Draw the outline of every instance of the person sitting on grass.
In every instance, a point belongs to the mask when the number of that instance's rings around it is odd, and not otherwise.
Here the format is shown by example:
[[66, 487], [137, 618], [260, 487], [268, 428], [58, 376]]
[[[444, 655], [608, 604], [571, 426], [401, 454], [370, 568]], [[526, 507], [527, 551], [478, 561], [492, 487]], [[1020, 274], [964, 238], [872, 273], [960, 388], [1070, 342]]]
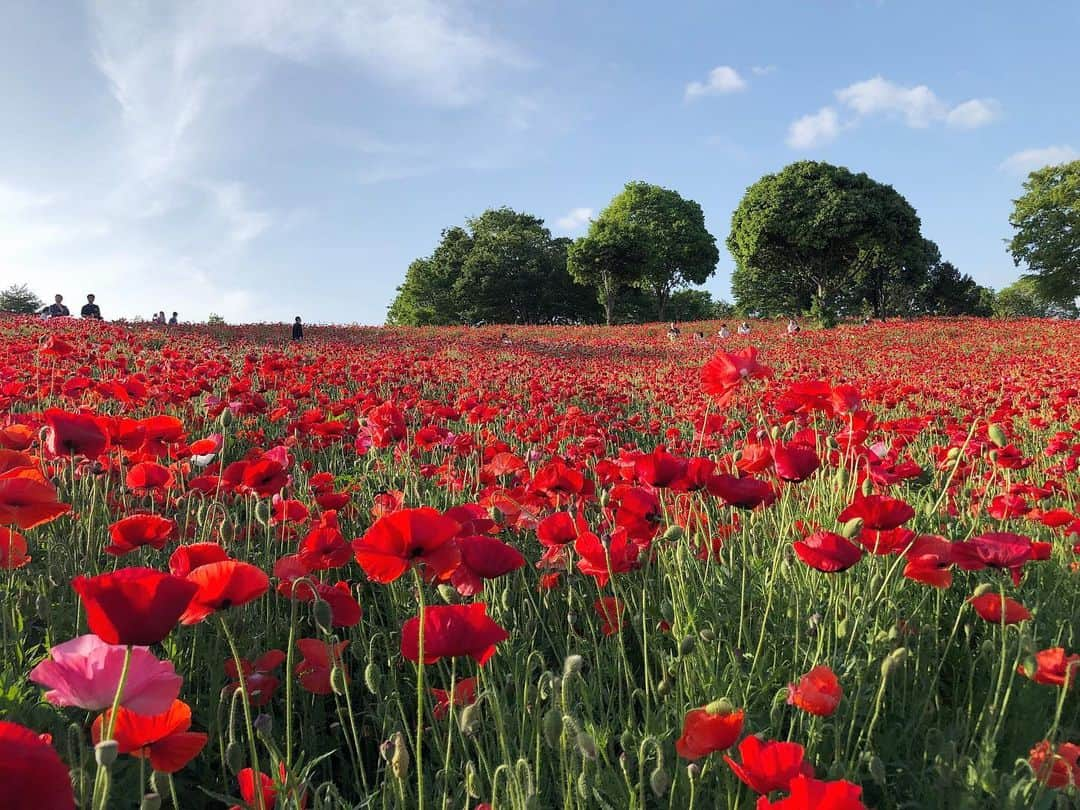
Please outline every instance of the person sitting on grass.
[[751, 328], [748, 322], [743, 321], [738, 328], [738, 334], [741, 336], [745, 336], [751, 334]]
[[674, 342], [677, 340], [680, 335], [680, 331], [675, 322], [672, 321], [668, 330], [667, 334], [669, 341]]
[[43, 308], [39, 313], [48, 318], [70, 316], [70, 311], [63, 303], [63, 296], [57, 293], [54, 298], [54, 303]]
[[787, 334], [792, 335], [797, 334], [800, 330], [800, 325], [794, 320], [796, 319], [790, 318], [787, 327]]
[[87, 303], [81, 309], [81, 318], [88, 319], [102, 320], [102, 318], [99, 306], [95, 302], [95, 294], [87, 294]]
[[726, 324], [723, 324], [717, 334], [721, 339], [725, 339], [729, 337], [731, 333]]

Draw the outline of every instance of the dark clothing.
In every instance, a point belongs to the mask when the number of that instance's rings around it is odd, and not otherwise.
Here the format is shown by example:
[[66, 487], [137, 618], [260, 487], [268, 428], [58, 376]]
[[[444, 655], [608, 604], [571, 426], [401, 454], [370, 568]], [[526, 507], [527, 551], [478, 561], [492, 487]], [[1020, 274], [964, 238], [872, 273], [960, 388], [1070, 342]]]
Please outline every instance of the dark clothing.
[[178, 320], [177, 316], [172, 316], [168, 321], [168, 325], [178, 325]]
[[101, 320], [102, 319], [99, 306], [92, 303], [86, 303], [81, 309], [81, 317], [84, 318]]
[[64, 305], [55, 303], [46, 307], [42, 312], [50, 317], [70, 316], [70, 310]]
[[293, 324], [292, 329], [292, 340], [299, 340], [303, 339], [304, 334], [302, 324], [297, 322]]

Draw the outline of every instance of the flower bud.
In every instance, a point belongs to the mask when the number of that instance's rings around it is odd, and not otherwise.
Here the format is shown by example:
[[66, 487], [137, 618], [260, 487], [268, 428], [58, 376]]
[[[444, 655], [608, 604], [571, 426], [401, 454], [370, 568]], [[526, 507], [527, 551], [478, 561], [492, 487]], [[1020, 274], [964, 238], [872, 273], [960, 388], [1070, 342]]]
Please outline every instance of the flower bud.
[[116, 740], [103, 740], [95, 745], [95, 760], [98, 766], [108, 769], [116, 760], [118, 753], [118, 744]]
[[267, 500], [261, 499], [256, 502], [254, 513], [256, 520], [264, 527], [268, 525], [272, 516], [272, 504]]
[[673, 604], [667, 600], [662, 600], [660, 607], [662, 617], [669, 623], [673, 623], [675, 618]]
[[478, 776], [475, 764], [472, 760], [467, 760], [465, 768], [465, 787], [467, 795], [471, 798], [476, 799], [481, 798], [478, 782]]
[[347, 690], [347, 681], [344, 670], [340, 666], [335, 666], [331, 669], [330, 678], [330, 682], [333, 693], [339, 696], [344, 696]]
[[227, 428], [233, 424], [235, 420], [235, 416], [230, 408], [226, 407], [221, 413], [219, 417], [219, 422], [223, 428]]
[[460, 732], [466, 736], [474, 736], [479, 729], [481, 723], [480, 702], [478, 701], [465, 707], [461, 712], [458, 719]]
[[270, 738], [272, 735], [273, 722], [272, 718], [269, 714], [261, 713], [253, 720], [253, 727], [256, 733], [265, 738]]
[[860, 534], [864, 524], [863, 518], [859, 517], [854, 517], [845, 522], [840, 532], [841, 536], [848, 540], [852, 540]]
[[696, 762], [691, 762], [686, 769], [689, 780], [693, 781], [700, 776], [701, 768]]
[[404, 779], [408, 774], [411, 761], [405, 738], [402, 732], [398, 731], [392, 736], [393, 746], [393, 753], [390, 762], [391, 768], [395, 776], [400, 780]]
[[692, 653], [696, 645], [696, 637], [689, 635], [684, 637], [680, 643], [679, 652], [680, 657], [684, 657]]
[[878, 785], [884, 787], [885, 783], [885, 769], [882, 760], [876, 755], [870, 758], [868, 765], [868, 769], [871, 776]]
[[726, 698], [722, 698], [708, 704], [705, 708], [706, 712], [711, 715], [728, 715], [735, 711], [734, 705]]
[[43, 622], [47, 623], [50, 621], [51, 607], [49, 598], [44, 594], [38, 594], [35, 601], [35, 608], [37, 615]]
[[576, 736], [575, 742], [578, 750], [582, 757], [590, 761], [596, 761], [598, 753], [594, 738], [582, 729]]
[[563, 724], [562, 715], [554, 708], [550, 708], [544, 715], [542, 719], [542, 727], [545, 739], [549, 746], [553, 748], [558, 748], [562, 732]]
[[684, 529], [678, 525], [670, 525], [664, 533], [663, 538], [665, 541], [672, 542], [676, 542], [683, 538], [685, 534]]
[[312, 615], [316, 625], [323, 633], [328, 634], [332, 632], [333, 611], [329, 602], [320, 598], [316, 598], [313, 603], [312, 608]]
[[990, 440], [996, 447], [1001, 448], [1005, 447], [1007, 443], [1007, 438], [1003, 428], [1000, 424], [994, 423], [988, 426], [987, 430], [987, 434]]
[[656, 686], [656, 691], [661, 697], [665, 697], [670, 694], [674, 687], [674, 683], [666, 672]]
[[576, 788], [578, 796], [583, 800], [587, 800], [590, 795], [589, 784], [586, 771], [582, 768], [576, 781]]
[[976, 598], [993, 592], [994, 590], [993, 586], [987, 583], [982, 583], [975, 588], [973, 595]]
[[950, 447], [946, 453], [946, 459], [951, 462], [954, 462], [958, 460], [961, 454], [960, 448], [956, 447]]
[[146, 793], [142, 798], [140, 805], [140, 810], [160, 810], [162, 803], [160, 794], [154, 793]]
[[892, 672], [903, 666], [908, 655], [908, 650], [904, 647], [900, 647], [891, 652], [882, 662], [881, 669], [883, 678], [889, 677]]
[[869, 497], [873, 492], [873, 481], [868, 477], [862, 481], [861, 491], [863, 495]]
[[234, 775], [238, 774], [243, 767], [243, 751], [239, 743], [233, 740], [226, 746], [225, 756], [226, 764], [230, 772]]
[[650, 773], [650, 787], [653, 793], [658, 799], [663, 797], [670, 786], [671, 779], [661, 764], [658, 764], [654, 770]]
[[572, 674], [580, 673], [584, 665], [584, 660], [581, 655], [571, 654], [564, 659], [563, 678], [568, 677]]
[[445, 583], [437, 586], [437, 591], [440, 598], [447, 604], [454, 604], [457, 600], [457, 591], [451, 586]]
[[364, 668], [364, 682], [367, 689], [374, 695], [378, 696], [380, 691], [381, 683], [381, 672], [376, 664], [373, 660]]

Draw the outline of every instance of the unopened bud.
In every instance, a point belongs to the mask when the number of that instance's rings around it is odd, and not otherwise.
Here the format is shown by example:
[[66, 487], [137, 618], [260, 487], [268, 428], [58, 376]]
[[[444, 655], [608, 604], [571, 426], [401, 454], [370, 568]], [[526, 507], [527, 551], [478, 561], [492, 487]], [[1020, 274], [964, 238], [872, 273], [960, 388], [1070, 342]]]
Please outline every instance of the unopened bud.
[[883, 678], [889, 677], [892, 672], [903, 666], [908, 655], [908, 650], [904, 647], [900, 647], [893, 651], [883, 660], [881, 668]]
[[43, 622], [47, 623], [50, 621], [51, 609], [51, 605], [48, 597], [44, 594], [38, 594], [35, 601], [35, 609], [38, 616]]
[[234, 740], [229, 743], [226, 748], [225, 755], [226, 764], [230, 772], [236, 776], [243, 767], [243, 751], [239, 743]]
[[840, 533], [846, 540], [851, 540], [858, 536], [863, 528], [864, 522], [863, 518], [859, 517], [854, 517], [845, 522]]
[[873, 492], [873, 481], [868, 477], [862, 481], [861, 491], [863, 495], [869, 497]]
[[868, 769], [871, 776], [877, 784], [883, 787], [885, 784], [885, 769], [882, 760], [876, 755], [870, 758], [868, 765]]
[[590, 761], [596, 761], [598, 754], [596, 744], [594, 738], [584, 731], [580, 731], [577, 735], [575, 740], [578, 750], [582, 757]]
[[673, 525], [668, 527], [663, 536], [663, 540], [670, 542], [676, 542], [683, 538], [685, 534], [684, 530], [681, 526]]
[[950, 447], [946, 453], [946, 459], [949, 461], [954, 462], [961, 456], [961, 452], [960, 448], [956, 447]]
[[656, 693], [662, 697], [665, 697], [670, 694], [674, 687], [674, 683], [670, 677], [665, 673], [664, 675], [656, 686]]
[[653, 793], [658, 799], [663, 797], [670, 786], [671, 778], [659, 763], [650, 775], [650, 787]]
[[542, 720], [542, 727], [545, 739], [550, 747], [555, 748], [559, 746], [563, 725], [562, 715], [555, 709], [551, 708], [545, 713]]
[[584, 659], [581, 655], [571, 654], [564, 659], [563, 676], [568, 677], [572, 674], [580, 673], [584, 665]]
[[271, 716], [267, 714], [258, 714], [253, 722], [253, 726], [256, 733], [263, 737], [268, 738], [272, 735], [273, 721]]
[[338, 666], [334, 666], [331, 670], [330, 677], [330, 682], [333, 693], [339, 696], [345, 696], [347, 689], [347, 681], [344, 670]]
[[478, 777], [476, 767], [472, 760], [466, 762], [465, 773], [465, 788], [469, 797], [475, 799], [480, 798], [481, 794], [479, 790], [478, 781]]
[[103, 740], [95, 745], [95, 760], [98, 766], [108, 769], [116, 760], [118, 753], [118, 743], [114, 740]]
[[976, 598], [993, 592], [994, 590], [993, 586], [987, 583], [982, 583], [975, 588], [973, 595]]
[[223, 428], [226, 428], [233, 424], [235, 420], [235, 416], [232, 411], [227, 406], [221, 413], [219, 417], [219, 422]]
[[667, 600], [662, 600], [660, 607], [662, 617], [669, 623], [673, 623], [675, 618], [673, 604]]
[[582, 768], [576, 781], [576, 790], [579, 797], [584, 800], [588, 800], [590, 793], [587, 772]]
[[333, 612], [332, 608], [329, 602], [320, 598], [316, 598], [312, 607], [312, 616], [317, 627], [325, 634], [332, 632]]
[[364, 683], [369, 692], [376, 696], [379, 694], [381, 685], [381, 672], [373, 660], [364, 668]]
[[697, 763], [691, 762], [687, 767], [687, 772], [688, 778], [692, 781], [699, 777], [701, 772], [701, 767]]
[[479, 730], [481, 722], [480, 706], [480, 702], [478, 701], [465, 707], [461, 712], [459, 716], [459, 728], [462, 734], [466, 736], [473, 736]]
[[393, 748], [393, 753], [390, 762], [391, 768], [395, 776], [400, 780], [404, 779], [408, 774], [411, 761], [405, 738], [402, 732], [398, 731], [392, 736]]
[[445, 584], [440, 584], [437, 588], [438, 595], [446, 604], [454, 604], [457, 600], [457, 592], [452, 586]]
[[999, 424], [994, 423], [989, 425], [987, 429], [988, 436], [991, 442], [999, 448], [1005, 447], [1007, 443], [1007, 439], [1003, 427]]
[[680, 643], [679, 652], [680, 657], [687, 656], [694, 651], [696, 644], [696, 638], [689, 635], [684, 637]]
[[726, 698], [722, 698], [708, 704], [705, 708], [706, 712], [711, 715], [727, 715], [733, 713], [735, 709], [734, 705]]
[[260, 499], [256, 503], [254, 514], [257, 521], [263, 526], [267, 526], [272, 516], [272, 505], [268, 500]]
[[161, 795], [157, 793], [146, 793], [142, 798], [140, 805], [140, 810], [160, 810], [162, 803]]

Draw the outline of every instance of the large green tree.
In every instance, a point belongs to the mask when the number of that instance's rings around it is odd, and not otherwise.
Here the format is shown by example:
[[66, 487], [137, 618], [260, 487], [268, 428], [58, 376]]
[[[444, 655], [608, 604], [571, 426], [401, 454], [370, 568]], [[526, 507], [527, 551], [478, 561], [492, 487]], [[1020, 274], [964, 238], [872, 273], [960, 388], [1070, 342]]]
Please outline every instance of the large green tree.
[[918, 314], [955, 316], [961, 315], [991, 316], [994, 299], [993, 291], [976, 283], [969, 275], [961, 273], [953, 264], [947, 261], [937, 261], [930, 267], [924, 284], [918, 292], [917, 307]]
[[592, 287], [603, 309], [606, 324], [611, 325], [614, 321], [616, 304], [626, 289], [641, 278], [641, 269], [648, 260], [649, 256], [646, 246], [646, 238], [634, 224], [613, 219], [600, 218], [591, 223], [587, 234], [574, 242], [568, 249], [567, 260], [568, 271], [578, 283]]
[[1009, 250], [1016, 265], [1026, 264], [1030, 272], [1026, 275], [1034, 281], [1043, 299], [1061, 304], [1075, 303], [1080, 294], [1080, 159], [1055, 166], [1048, 166], [1030, 173], [1024, 185], [1025, 194], [1015, 201], [1010, 223], [1016, 231], [1009, 245]]
[[732, 283], [737, 305], [746, 310], [766, 315], [792, 314], [813, 309], [820, 312], [855, 312], [868, 304], [877, 316], [909, 311], [937, 250], [921, 236], [921, 222], [910, 204], [896, 190], [865, 175], [823, 162], [803, 161], [786, 166], [781, 172], [764, 176], [748, 188], [732, 218], [732, 230], [726, 242], [736, 262]]
[[997, 292], [993, 307], [993, 314], [998, 317], [1070, 318], [1074, 319], [1078, 317], [1078, 309], [1074, 301], [1058, 302], [1045, 297], [1035, 279], [1024, 277]]
[[431, 256], [415, 260], [408, 268], [405, 279], [387, 313], [387, 323], [409, 325], [444, 325], [485, 321], [495, 323], [541, 323], [556, 319], [596, 321], [599, 309], [591, 289], [577, 284], [567, 271], [568, 238], [554, 239], [540, 218], [505, 208], [489, 210], [467, 221], [466, 226], [448, 228]]
[[0, 292], [0, 312], [9, 312], [19, 314], [33, 314], [42, 309], [44, 305], [42, 301], [26, 284], [21, 285], [11, 285]]
[[[642, 259], [626, 265], [623, 282], [647, 291], [653, 298], [657, 318], [664, 321], [672, 293], [691, 284], [702, 284], [714, 273], [719, 257], [715, 238], [705, 227], [703, 211], [698, 203], [684, 198], [675, 191], [648, 183], [635, 181], [628, 183], [600, 214], [585, 239], [598, 235], [601, 228], [611, 229], [616, 241], [631, 240], [637, 243], [634, 248], [625, 247], [623, 254], [638, 253]], [[605, 293], [601, 288], [600, 297], [605, 300]]]

